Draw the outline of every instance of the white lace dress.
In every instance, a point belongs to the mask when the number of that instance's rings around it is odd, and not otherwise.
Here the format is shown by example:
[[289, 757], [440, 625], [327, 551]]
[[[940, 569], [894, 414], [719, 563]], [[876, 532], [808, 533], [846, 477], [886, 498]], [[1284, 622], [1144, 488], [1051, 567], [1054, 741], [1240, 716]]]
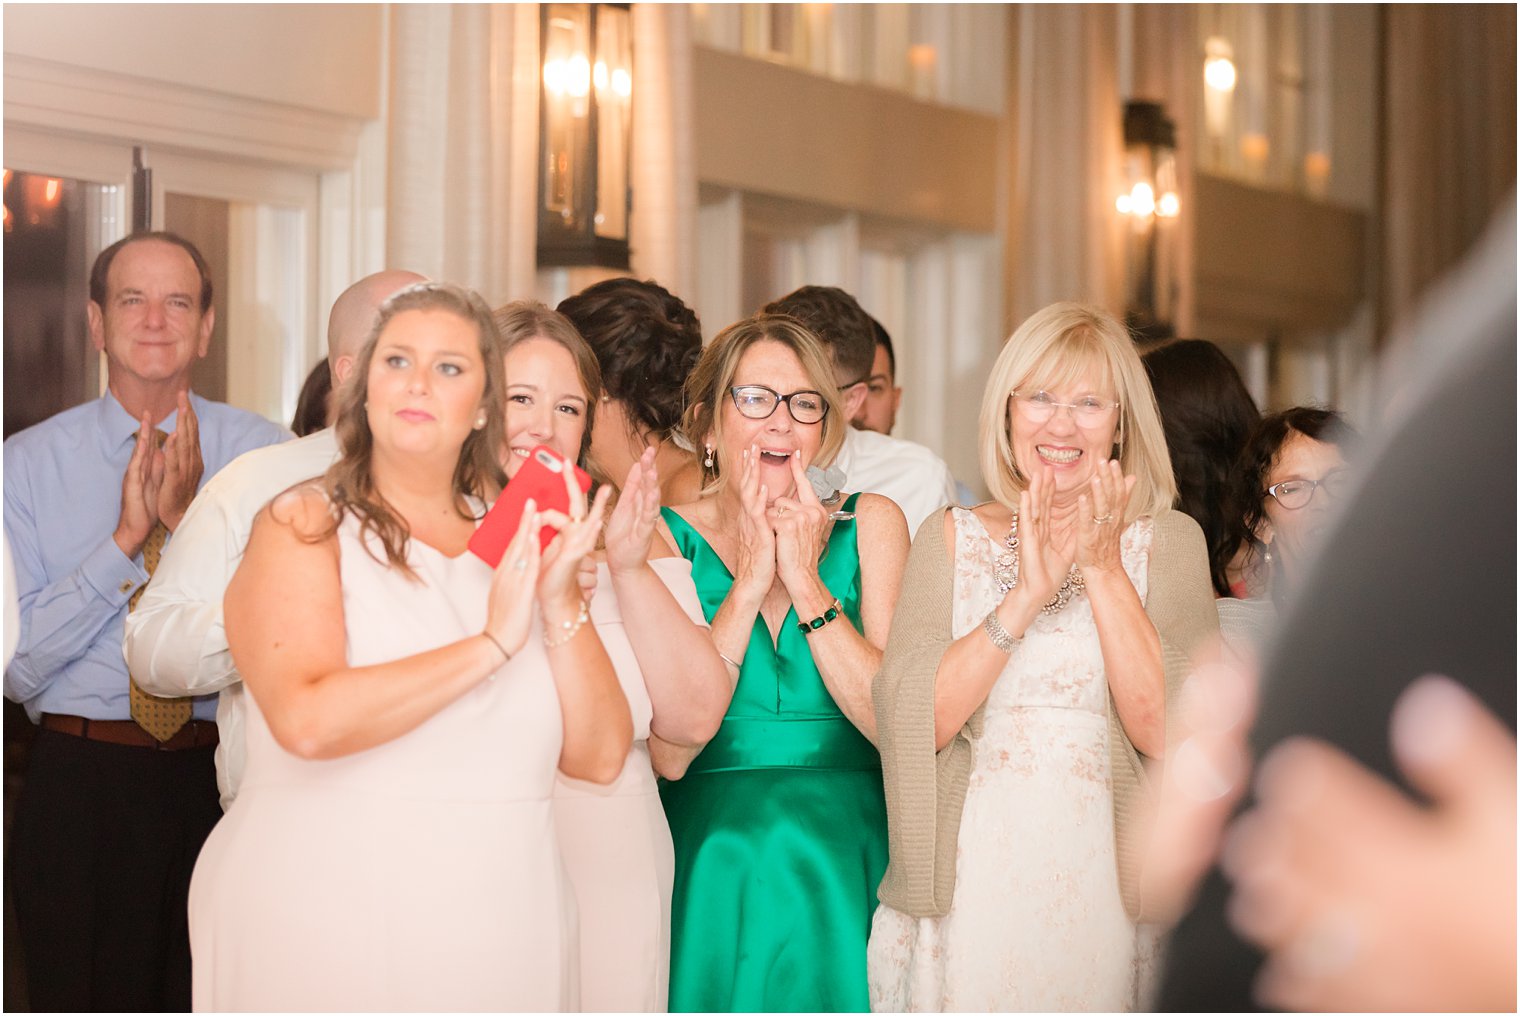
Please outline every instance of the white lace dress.
[[[883, 904], [875, 913], [868, 951], [872, 1011], [1120, 1011], [1141, 1008], [1148, 992], [1156, 953], [1153, 936], [1130, 923], [1120, 899], [1116, 867], [1107, 721], [1108, 698], [1104, 667], [1090, 602], [1082, 596], [1053, 616], [1041, 615], [1018, 643], [988, 697], [983, 736], [977, 741], [959, 833], [955, 892], [950, 912], [941, 918], [912, 918]], [[976, 628], [1002, 597], [994, 579], [994, 562], [1001, 549], [971, 511], [955, 508], [954, 637]], [[1123, 565], [1143, 602], [1153, 526], [1143, 518], [1124, 531], [1121, 547]]]

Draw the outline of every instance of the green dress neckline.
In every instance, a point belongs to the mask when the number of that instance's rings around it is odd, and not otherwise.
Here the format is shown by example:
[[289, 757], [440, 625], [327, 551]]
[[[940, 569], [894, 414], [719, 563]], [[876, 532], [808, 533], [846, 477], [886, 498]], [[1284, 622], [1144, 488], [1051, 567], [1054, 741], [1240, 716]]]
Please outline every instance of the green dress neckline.
[[[868, 1007], [865, 953], [876, 889], [886, 865], [886, 816], [879, 757], [873, 744], [844, 716], [828, 691], [791, 609], [774, 643], [763, 617], [756, 616], [731, 702], [719, 729], [680, 779], [660, 786], [675, 853], [669, 1008], [673, 1011], [865, 1011]], [[692, 577], [707, 620], [713, 619], [732, 587], [733, 575], [696, 527], [667, 507], [662, 510], [680, 551], [692, 564]], [[842, 606], [845, 619], [859, 630], [861, 585], [856, 525], [843, 519], [830, 534], [819, 564], [819, 577]]]
[[[842, 561], [854, 571], [858, 586], [858, 557], [855, 525], [853, 520], [837, 520], [829, 534], [819, 561], [820, 577], [830, 592], [840, 598], [841, 605], [845, 607], [845, 596], [836, 585], [848, 584], [850, 576], [838, 569], [827, 567], [828, 560]], [[735, 578], [724, 561], [697, 527], [669, 507], [662, 507], [661, 512], [676, 537], [679, 551], [693, 563], [693, 569], [716, 567], [724, 580], [724, 597]], [[763, 616], [757, 612], [749, 649], [754, 650], [757, 640], [765, 645], [773, 656], [780, 657], [785, 653], [782, 643], [788, 640], [788, 633], [805, 643], [806, 638], [797, 628], [799, 621], [794, 604], [789, 606], [774, 641]], [[854, 513], [859, 492], [849, 496], [841, 507], [841, 511]], [[855, 611], [844, 610], [859, 630], [858, 597]], [[710, 623], [716, 612], [716, 607], [705, 615]]]

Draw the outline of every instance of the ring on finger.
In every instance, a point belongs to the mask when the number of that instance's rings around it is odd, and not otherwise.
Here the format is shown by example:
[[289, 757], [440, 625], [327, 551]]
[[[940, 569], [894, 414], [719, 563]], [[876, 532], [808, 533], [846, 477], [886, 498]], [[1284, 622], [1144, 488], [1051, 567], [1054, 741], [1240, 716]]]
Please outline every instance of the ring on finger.
[[784, 514], [787, 510], [786, 506], [778, 506], [776, 510], [778, 515], [778, 516]]
[[520, 572], [526, 570], [528, 563], [526, 559], [518, 558], [513, 561], [511, 566], [512, 570]]
[[1111, 513], [1107, 513], [1101, 516], [1092, 516], [1092, 523], [1100, 525], [1107, 524], [1113, 520], [1113, 516]]

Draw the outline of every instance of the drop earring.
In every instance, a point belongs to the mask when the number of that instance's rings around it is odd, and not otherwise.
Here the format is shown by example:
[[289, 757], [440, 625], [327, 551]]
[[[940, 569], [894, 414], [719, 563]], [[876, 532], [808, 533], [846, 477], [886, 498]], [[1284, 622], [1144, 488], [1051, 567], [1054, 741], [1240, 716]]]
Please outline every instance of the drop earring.
[[707, 444], [705, 447], [706, 454], [703, 463], [704, 468], [711, 470], [714, 465], [714, 454], [712, 444]]

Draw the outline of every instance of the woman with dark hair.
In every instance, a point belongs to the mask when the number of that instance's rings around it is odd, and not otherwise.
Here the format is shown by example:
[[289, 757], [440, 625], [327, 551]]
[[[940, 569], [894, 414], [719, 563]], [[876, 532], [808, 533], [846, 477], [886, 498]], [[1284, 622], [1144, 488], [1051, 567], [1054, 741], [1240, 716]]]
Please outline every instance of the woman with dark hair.
[[[586, 625], [577, 571], [600, 531], [606, 495], [589, 507], [575, 489], [569, 516], [529, 511], [495, 571], [466, 550], [488, 498], [499, 488], [504, 388], [497, 330], [479, 296], [450, 286], [427, 284], [406, 289], [387, 300], [339, 400], [336, 431], [343, 454], [324, 477], [287, 490], [262, 511], [225, 599], [226, 636], [248, 693], [246, 773], [241, 791], [198, 858], [189, 902], [196, 1010], [570, 1010], [577, 1007], [575, 900], [563, 873], [550, 805], [556, 772], [606, 784], [622, 771], [631, 739], [630, 712], [596, 628]], [[543, 524], [560, 530], [541, 555], [537, 535]]]
[[600, 282], [561, 302], [558, 308], [575, 326], [595, 353], [604, 385], [597, 425], [590, 433], [592, 458], [605, 474], [619, 482], [650, 447], [654, 450], [653, 468], [660, 487], [662, 505], [694, 501], [703, 483], [695, 452], [684, 444], [678, 428], [685, 408], [684, 386], [703, 349], [699, 319], [681, 300], [653, 281], [618, 278]]
[[702, 450], [705, 483], [699, 500], [662, 510], [670, 538], [689, 562], [717, 650], [726, 664], [724, 694], [712, 701], [713, 733], [686, 745], [651, 741], [675, 848], [670, 1005], [672, 1011], [863, 1011], [867, 1008], [866, 941], [886, 856], [885, 811], [870, 684], [880, 662], [907, 548], [906, 521], [894, 502], [875, 494], [847, 494], [837, 513], [821, 506], [834, 492], [813, 487], [808, 466], [829, 464], [849, 427], [827, 349], [791, 317], [761, 314], [728, 327], [707, 347], [689, 380], [685, 431]]
[[[605, 553], [598, 556], [589, 616], [611, 659], [633, 715], [633, 742], [618, 778], [606, 787], [561, 774], [554, 791], [554, 817], [565, 865], [578, 902], [580, 1004], [586, 1011], [658, 1011], [667, 1006], [673, 849], [650, 761], [650, 733], [681, 744], [710, 737], [727, 677], [708, 632], [688, 562], [654, 537], [660, 504], [651, 469], [652, 450], [627, 469], [624, 488], [607, 524]], [[542, 444], [570, 459], [583, 459], [600, 408], [601, 377], [595, 357], [567, 317], [533, 301], [517, 301], [496, 311], [505, 356], [507, 474], [514, 477], [533, 447]]]
[[312, 368], [300, 392], [291, 426], [292, 432], [298, 437], [304, 437], [328, 427], [331, 421], [333, 390], [331, 369], [327, 360], [323, 359]]
[[1219, 602], [1221, 630], [1227, 641], [1260, 644], [1294, 582], [1307, 570], [1314, 539], [1327, 524], [1347, 473], [1345, 453], [1357, 440], [1357, 433], [1333, 410], [1298, 406], [1264, 417], [1250, 435], [1232, 472], [1231, 501], [1240, 508], [1232, 537], [1244, 548], [1246, 569], [1252, 586], [1263, 591], [1257, 598]]
[[1203, 340], [1177, 340], [1148, 351], [1142, 358], [1155, 396], [1178, 489], [1176, 508], [1196, 520], [1204, 532], [1213, 587], [1217, 597], [1247, 596], [1243, 570], [1244, 549], [1238, 536], [1237, 512], [1229, 501], [1231, 468], [1261, 415], [1232, 361], [1215, 345]]

